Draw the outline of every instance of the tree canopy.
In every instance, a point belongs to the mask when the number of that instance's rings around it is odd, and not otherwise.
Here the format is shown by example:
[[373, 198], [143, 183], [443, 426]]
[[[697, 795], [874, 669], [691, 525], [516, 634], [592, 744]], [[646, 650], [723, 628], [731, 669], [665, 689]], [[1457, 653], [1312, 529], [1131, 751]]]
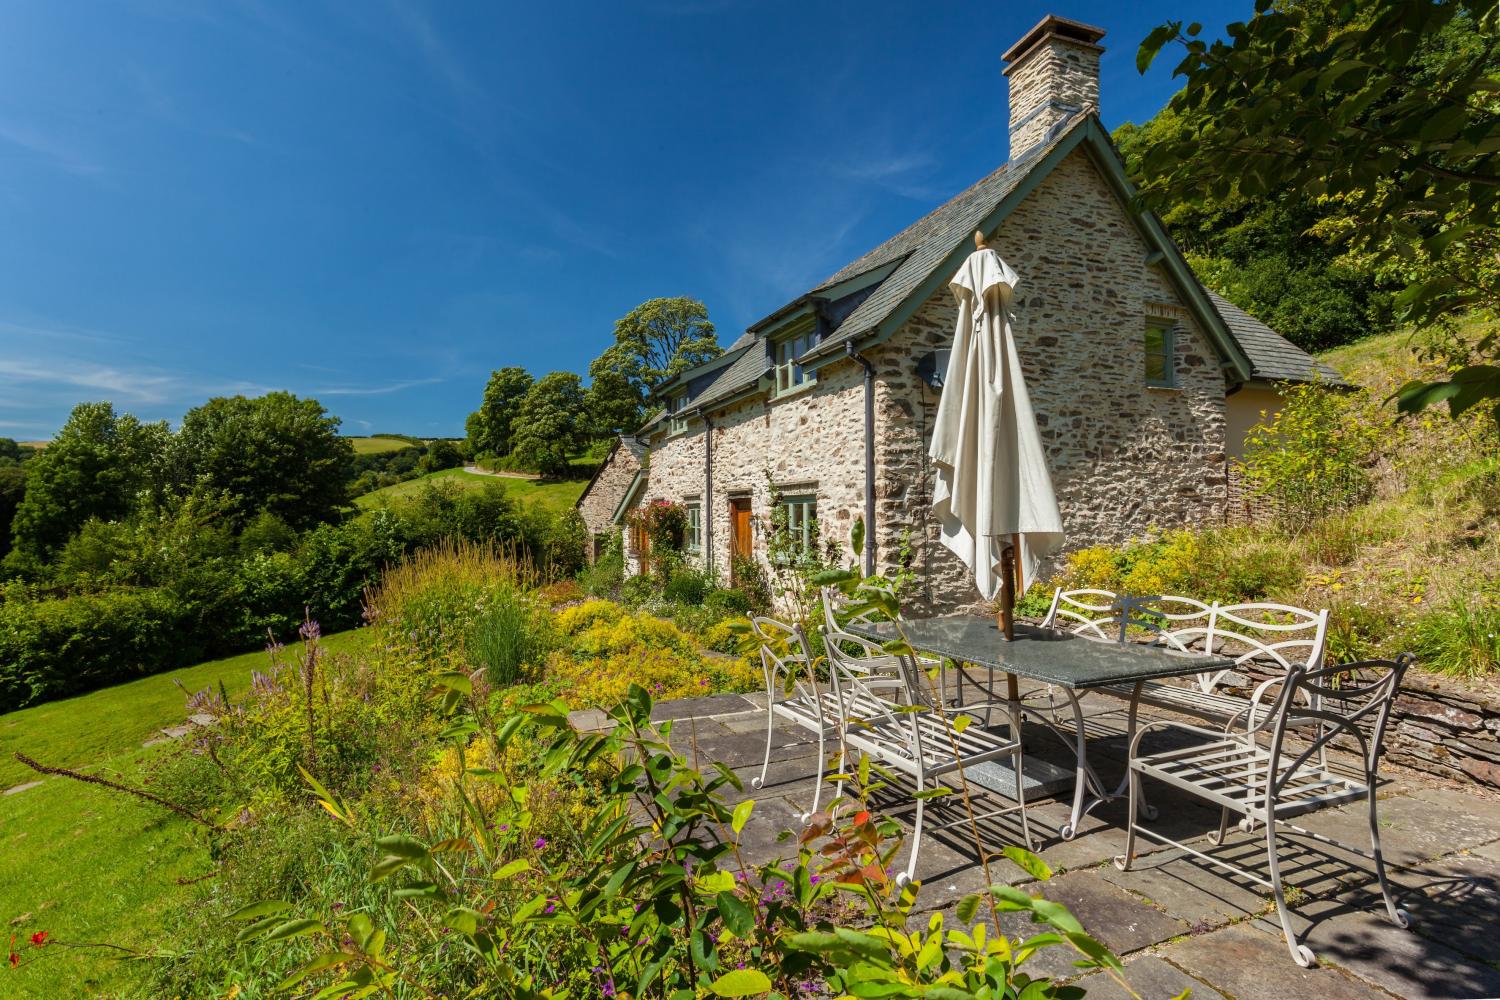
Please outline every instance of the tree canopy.
[[647, 300], [615, 323], [614, 343], [591, 364], [589, 372], [592, 382], [588, 409], [595, 422], [611, 431], [630, 431], [639, 423], [651, 393], [670, 377], [713, 359], [722, 353], [704, 303], [688, 297], [670, 297]]
[[525, 369], [512, 366], [493, 371], [487, 383], [479, 408], [465, 422], [470, 455], [477, 457], [481, 455], [502, 456], [509, 454], [513, 447], [511, 426], [523, 400], [534, 384], [533, 378]]
[[[1173, 71], [1185, 84], [1168, 105], [1173, 115], [1138, 159], [1144, 203], [1164, 211], [1175, 202], [1281, 201], [1286, 197], [1316, 200], [1322, 215], [1316, 230], [1338, 248], [1343, 258], [1403, 287], [1393, 302], [1397, 318], [1425, 326], [1480, 309], [1493, 321], [1500, 299], [1500, 82], [1495, 8], [1451, 0], [1417, 3], [1389, 0], [1349, 4], [1321, 0], [1283, 4], [1260, 0], [1250, 21], [1228, 25], [1225, 40], [1205, 42], [1201, 25], [1171, 21], [1150, 32], [1136, 60], [1142, 72], [1172, 43], [1185, 53]], [[1474, 362], [1438, 384], [1409, 383], [1399, 394], [1405, 412], [1445, 399], [1455, 415], [1487, 401], [1500, 419], [1500, 365]], [[1492, 328], [1475, 346], [1476, 360], [1494, 362], [1500, 343]]]
[[159, 493], [165, 485], [165, 465], [170, 435], [165, 422], [143, 423], [130, 414], [119, 415], [107, 401], [78, 404], [54, 440], [26, 464], [26, 485], [13, 519], [14, 556], [42, 563], [89, 519], [112, 520], [126, 516], [136, 504], [138, 492]]
[[234, 515], [241, 525], [259, 512], [270, 512], [297, 530], [331, 519], [349, 502], [348, 488], [353, 476], [353, 447], [339, 432], [340, 420], [328, 414], [316, 399], [302, 399], [288, 392], [272, 392], [260, 397], [217, 397], [188, 412], [172, 442], [172, 468], [180, 487], [189, 488], [198, 484], [226, 492], [235, 498]]
[[585, 395], [579, 375], [569, 372], [553, 372], [538, 380], [526, 395], [512, 424], [513, 454], [522, 462], [547, 476], [560, 475], [568, 469], [569, 459], [583, 444], [583, 426], [579, 418], [584, 408]]

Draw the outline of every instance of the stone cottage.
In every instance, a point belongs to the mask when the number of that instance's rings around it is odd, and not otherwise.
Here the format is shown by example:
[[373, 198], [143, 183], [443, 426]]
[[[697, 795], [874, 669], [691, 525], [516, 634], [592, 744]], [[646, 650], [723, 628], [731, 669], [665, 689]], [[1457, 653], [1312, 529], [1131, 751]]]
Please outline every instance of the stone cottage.
[[[947, 284], [980, 232], [1021, 277], [1014, 298], [1015, 334], [1071, 547], [1123, 541], [1156, 528], [1223, 522], [1236, 506], [1230, 466], [1262, 411], [1278, 407], [1278, 383], [1339, 376], [1248, 315], [1202, 286], [1154, 216], [1132, 210], [1122, 160], [1097, 116], [1102, 29], [1049, 15], [1003, 54], [1010, 93], [1010, 161], [746, 331], [717, 360], [678, 375], [658, 391], [664, 409], [636, 435], [650, 450], [644, 466], [618, 448], [597, 484], [628, 482], [616, 500], [612, 525], [622, 525], [630, 508], [661, 498], [686, 504], [691, 557], [727, 578], [735, 555], [764, 560], [773, 495], [788, 529], [835, 542], [869, 571], [892, 574], [905, 560], [920, 581], [912, 602], [928, 612], [971, 605], [977, 596], [961, 565], [939, 542], [929, 508], [934, 475], [926, 452], [957, 312]], [[848, 531], [858, 517], [868, 525], [862, 553], [847, 552]], [[579, 505], [609, 506], [590, 489]], [[626, 539], [628, 559], [642, 540]]]

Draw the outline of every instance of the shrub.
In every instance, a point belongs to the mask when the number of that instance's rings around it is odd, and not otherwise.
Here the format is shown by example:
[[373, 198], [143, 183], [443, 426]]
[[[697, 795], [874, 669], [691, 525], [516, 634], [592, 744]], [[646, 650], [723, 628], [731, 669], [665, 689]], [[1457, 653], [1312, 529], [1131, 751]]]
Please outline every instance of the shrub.
[[1174, 595], [1229, 602], [1256, 600], [1293, 589], [1303, 577], [1296, 550], [1278, 538], [1264, 538], [1244, 529], [1197, 532], [1180, 529], [1118, 547], [1098, 546], [1074, 551], [1055, 582], [1066, 589], [1095, 588], [1137, 595]]
[[1445, 607], [1431, 610], [1419, 616], [1410, 627], [1409, 639], [1420, 664], [1427, 669], [1460, 676], [1472, 677], [1500, 670], [1500, 599], [1494, 594], [1479, 593], [1468, 599], [1454, 599]]
[[490, 684], [494, 686], [508, 686], [523, 678], [528, 668], [540, 666], [551, 644], [545, 614], [537, 610], [525, 596], [510, 588], [500, 588], [492, 593], [486, 606], [472, 626], [467, 645], [470, 661], [485, 670]]
[[83, 692], [164, 669], [190, 664], [202, 658], [198, 646], [166, 641], [183, 630], [184, 610], [168, 591], [153, 588], [40, 600], [10, 599], [0, 606], [0, 714], [42, 701]]
[[713, 579], [705, 572], [689, 568], [679, 568], [668, 580], [663, 589], [662, 596], [665, 600], [688, 606], [696, 606], [702, 604], [713, 587]]
[[1280, 520], [1293, 530], [1300, 530], [1333, 513], [1349, 509], [1369, 496], [1372, 480], [1370, 468], [1387, 421], [1378, 418], [1378, 405], [1365, 390], [1339, 392], [1319, 383], [1296, 385], [1284, 382], [1279, 388], [1285, 406], [1266, 422], [1255, 426], [1247, 436], [1242, 468], [1253, 491], [1274, 501]]
[[716, 588], [707, 593], [702, 602], [705, 609], [716, 618], [724, 618], [748, 615], [752, 610], [752, 602], [750, 596], [742, 590], [731, 588]]

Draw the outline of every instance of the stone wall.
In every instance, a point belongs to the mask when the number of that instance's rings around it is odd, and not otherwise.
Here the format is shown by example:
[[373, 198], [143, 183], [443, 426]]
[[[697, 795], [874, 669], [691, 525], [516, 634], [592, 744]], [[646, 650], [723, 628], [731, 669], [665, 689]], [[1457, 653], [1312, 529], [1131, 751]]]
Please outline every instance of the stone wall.
[[[1071, 548], [1122, 541], [1157, 528], [1222, 521], [1226, 502], [1224, 383], [1217, 355], [1162, 274], [1145, 263], [1148, 248], [1081, 148], [1060, 164], [1011, 215], [989, 242], [1018, 274], [1014, 330]], [[944, 287], [888, 342], [868, 354], [877, 364], [877, 546], [881, 572], [892, 572], [904, 541], [909, 541], [912, 566], [922, 584], [925, 610], [949, 610], [972, 605], [978, 598], [959, 562], [937, 542], [938, 527], [928, 516], [933, 474], [926, 454], [939, 396], [916, 377], [915, 363], [925, 352], [950, 345], [957, 312], [951, 293]], [[1176, 388], [1156, 389], [1145, 386], [1143, 340], [1147, 318], [1170, 320], [1174, 328]]]
[[712, 568], [727, 581], [730, 567], [730, 498], [750, 498], [756, 554], [764, 564], [772, 482], [785, 495], [813, 493], [817, 498], [817, 516], [824, 542], [835, 545], [840, 563], [849, 560], [847, 540], [854, 519], [862, 514], [864, 473], [862, 372], [854, 363], [842, 360], [823, 369], [815, 385], [779, 399], [754, 398], [713, 416], [713, 484], [707, 489], [704, 462], [704, 426], [695, 420], [687, 433], [671, 437], [660, 435], [652, 440], [650, 483], [643, 499], [702, 500], [706, 492], [712, 495], [705, 514], [705, 528], [711, 526]]
[[1449, 778], [1476, 782], [1500, 790], [1500, 685], [1493, 681], [1462, 682], [1442, 675], [1408, 673], [1396, 702], [1386, 744], [1388, 761]]
[[[623, 437], [619, 441], [576, 505], [591, 540], [618, 530], [612, 521], [614, 514], [645, 458], [646, 450], [644, 445], [629, 437]], [[591, 562], [594, 555], [594, 546], [590, 544], [588, 552]]]

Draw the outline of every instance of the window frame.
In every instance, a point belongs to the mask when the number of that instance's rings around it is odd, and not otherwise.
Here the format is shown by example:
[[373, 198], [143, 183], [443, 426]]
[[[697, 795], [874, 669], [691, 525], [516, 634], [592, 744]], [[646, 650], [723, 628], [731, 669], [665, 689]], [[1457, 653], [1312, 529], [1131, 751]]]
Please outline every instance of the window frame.
[[691, 499], [684, 502], [684, 506], [686, 522], [684, 542], [684, 551], [690, 554], [699, 555], [703, 552], [703, 533], [702, 504], [700, 499]]
[[797, 493], [781, 496], [778, 506], [786, 511], [786, 529], [789, 534], [794, 532], [801, 533], [798, 557], [805, 557], [814, 553], [812, 531], [817, 522], [818, 497], [816, 493]]
[[[1175, 356], [1176, 329], [1173, 322], [1156, 318], [1147, 318], [1142, 335], [1143, 365], [1143, 374], [1146, 387], [1158, 389], [1172, 389], [1177, 387]], [[1161, 347], [1159, 352], [1153, 351], [1150, 344], [1150, 339], [1153, 332], [1159, 332], [1161, 336]], [[1152, 375], [1152, 361], [1159, 357], [1161, 361], [1162, 374], [1159, 378]]]
[[688, 394], [684, 393], [668, 398], [668, 435], [676, 435], [686, 433], [689, 426], [690, 416], [688, 412]]
[[817, 326], [815, 322], [802, 325], [787, 333], [773, 338], [770, 343], [772, 376], [773, 381], [771, 395], [773, 399], [792, 394], [817, 383], [817, 373], [806, 369], [796, 360], [816, 346]]

